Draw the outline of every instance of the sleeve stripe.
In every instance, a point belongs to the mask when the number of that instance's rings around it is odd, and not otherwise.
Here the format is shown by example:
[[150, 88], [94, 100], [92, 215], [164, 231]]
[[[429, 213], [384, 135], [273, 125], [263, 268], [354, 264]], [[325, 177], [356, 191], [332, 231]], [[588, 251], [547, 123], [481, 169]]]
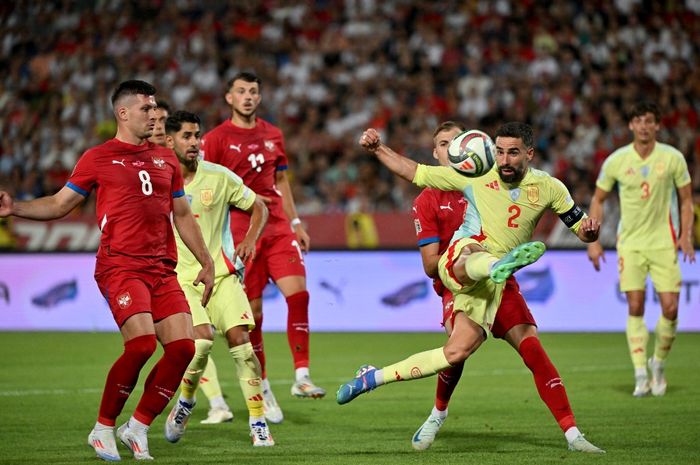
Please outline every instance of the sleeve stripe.
[[280, 165], [276, 167], [276, 171], [284, 171], [288, 169], [288, 166], [286, 165]]
[[184, 190], [179, 190], [172, 193], [173, 197], [174, 198], [178, 198], [184, 196], [185, 194]]
[[430, 237], [422, 239], [418, 241], [418, 246], [420, 247], [433, 243], [439, 242], [439, 240], [440, 240], [438, 236], [433, 236], [435, 237]]
[[86, 197], [89, 195], [89, 192], [70, 182], [67, 182], [66, 186], [71, 189], [83, 196]]

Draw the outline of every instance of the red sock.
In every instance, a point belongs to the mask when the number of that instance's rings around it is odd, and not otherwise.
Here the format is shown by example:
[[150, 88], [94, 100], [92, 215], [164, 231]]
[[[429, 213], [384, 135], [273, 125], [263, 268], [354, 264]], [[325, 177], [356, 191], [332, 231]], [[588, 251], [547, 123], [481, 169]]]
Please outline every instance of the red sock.
[[288, 309], [287, 334], [289, 345], [293, 356], [295, 369], [300, 368], [305, 368], [309, 366], [309, 319], [308, 315], [309, 295], [308, 291], [301, 291], [286, 298]]
[[439, 373], [438, 374], [437, 390], [436, 393], [435, 406], [438, 410], [443, 411], [447, 409], [451, 396], [455, 389], [461, 377], [464, 365], [464, 361]]
[[541, 398], [547, 406], [564, 432], [576, 425], [575, 419], [562, 381], [555, 367], [550, 360], [537, 337], [528, 337], [522, 341], [519, 348], [519, 352], [528, 368], [532, 371], [537, 389]]
[[164, 354], [153, 368], [146, 380], [143, 394], [133, 415], [135, 419], [149, 426], [154, 418], [162, 412], [176, 392], [186, 369], [195, 354], [195, 348], [193, 339], [178, 339], [163, 346]]
[[262, 331], [263, 320], [263, 316], [261, 313], [259, 317], [255, 317], [255, 328], [249, 332], [249, 337], [255, 354], [260, 362], [262, 372], [262, 379], [267, 379], [266, 370], [266, 363]]
[[145, 335], [127, 341], [124, 345], [124, 352], [115, 362], [108, 373], [99, 410], [98, 422], [107, 426], [114, 426], [116, 419], [121, 412], [138, 379], [140, 371], [155, 351], [157, 344], [156, 335]]

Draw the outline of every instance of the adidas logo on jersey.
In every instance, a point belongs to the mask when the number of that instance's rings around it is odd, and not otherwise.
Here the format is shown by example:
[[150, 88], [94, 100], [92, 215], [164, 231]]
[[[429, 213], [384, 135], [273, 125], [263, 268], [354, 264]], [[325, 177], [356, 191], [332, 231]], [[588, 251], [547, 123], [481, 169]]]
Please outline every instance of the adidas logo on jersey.
[[498, 191], [500, 190], [500, 186], [497, 180], [493, 180], [492, 182], [485, 184], [485, 186], [494, 190]]

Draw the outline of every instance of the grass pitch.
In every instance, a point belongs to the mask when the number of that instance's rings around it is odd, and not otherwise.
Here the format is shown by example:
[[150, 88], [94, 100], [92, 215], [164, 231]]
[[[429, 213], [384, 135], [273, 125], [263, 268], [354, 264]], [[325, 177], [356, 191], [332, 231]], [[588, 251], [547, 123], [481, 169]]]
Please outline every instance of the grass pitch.
[[[183, 439], [174, 446], [163, 439], [164, 414], [153, 423], [149, 437], [150, 449], [158, 464], [414, 464], [593, 464], [700, 464], [700, 333], [679, 333], [667, 366], [668, 392], [664, 398], [632, 398], [633, 380], [624, 334], [544, 334], [540, 337], [564, 380], [580, 428], [590, 441], [608, 451], [601, 457], [568, 452], [562, 433], [538, 396], [531, 377], [518, 355], [505, 342], [490, 340], [469, 361], [453, 398], [448, 419], [431, 449], [420, 453], [411, 449], [410, 438], [429, 414], [434, 397], [435, 378], [393, 384], [364, 395], [345, 406], [335, 404], [335, 391], [363, 362], [381, 366], [413, 353], [443, 344], [442, 334], [329, 333], [312, 335], [312, 378], [329, 392], [324, 400], [293, 399], [289, 393], [293, 371], [285, 334], [267, 334], [266, 339], [269, 378], [286, 417], [282, 424], [270, 426], [278, 446], [254, 450], [248, 437], [247, 414], [223, 339], [213, 349], [223, 387], [236, 416], [233, 422], [220, 425], [200, 425], [208, 407], [202, 395]], [[100, 463], [85, 441], [95, 420], [105, 374], [121, 350], [121, 339], [117, 333], [1, 333], [0, 346], [4, 361], [0, 378], [0, 464], [71, 464]], [[124, 422], [135, 408], [149, 364], [118, 422]], [[127, 449], [121, 448], [122, 462], [134, 462]]]

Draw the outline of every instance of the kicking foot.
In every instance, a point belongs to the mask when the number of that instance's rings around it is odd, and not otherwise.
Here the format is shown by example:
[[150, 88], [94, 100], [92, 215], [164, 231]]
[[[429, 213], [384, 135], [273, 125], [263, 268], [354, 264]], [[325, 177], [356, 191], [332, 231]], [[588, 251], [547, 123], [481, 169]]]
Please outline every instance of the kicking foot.
[[376, 368], [370, 365], [363, 365], [358, 369], [354, 378], [348, 382], [340, 386], [337, 392], [336, 397], [337, 403], [342, 405], [348, 403], [361, 394], [376, 388], [376, 383], [374, 375]]
[[544, 243], [537, 241], [520, 244], [495, 263], [491, 269], [490, 274], [491, 279], [496, 283], [501, 283], [505, 281], [518, 270], [537, 261], [544, 253], [546, 249]]

